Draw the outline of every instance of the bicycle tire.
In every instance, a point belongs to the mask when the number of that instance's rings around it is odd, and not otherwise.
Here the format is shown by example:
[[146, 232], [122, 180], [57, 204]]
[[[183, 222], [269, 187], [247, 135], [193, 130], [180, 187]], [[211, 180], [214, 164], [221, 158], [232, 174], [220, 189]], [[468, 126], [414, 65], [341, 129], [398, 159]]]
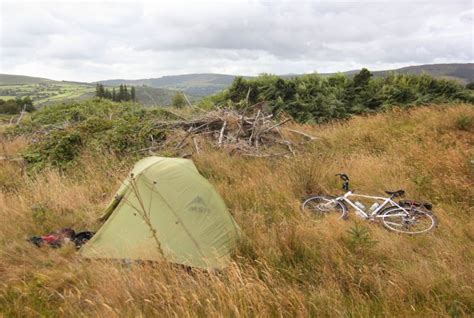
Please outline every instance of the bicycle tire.
[[[334, 200], [336, 198], [332, 196], [318, 195], [313, 195], [303, 199], [301, 206], [302, 211], [310, 212], [310, 213], [319, 217], [323, 217], [327, 215], [332, 212], [337, 212], [341, 214], [339, 219], [347, 219], [348, 214], [348, 210], [344, 202]], [[332, 202], [335, 204], [332, 206], [326, 204]], [[320, 204], [326, 202], [325, 206]]]
[[[390, 207], [383, 210], [380, 214], [382, 217], [382, 225], [389, 230], [400, 233], [412, 235], [422, 234], [427, 233], [434, 230], [438, 223], [437, 219], [434, 214], [429, 211], [422, 209], [418, 207], [403, 207], [403, 209], [396, 207]], [[429, 223], [426, 229], [420, 230], [409, 231], [408, 228], [417, 223], [422, 219], [426, 220]], [[407, 209], [410, 214], [408, 215], [403, 215]]]

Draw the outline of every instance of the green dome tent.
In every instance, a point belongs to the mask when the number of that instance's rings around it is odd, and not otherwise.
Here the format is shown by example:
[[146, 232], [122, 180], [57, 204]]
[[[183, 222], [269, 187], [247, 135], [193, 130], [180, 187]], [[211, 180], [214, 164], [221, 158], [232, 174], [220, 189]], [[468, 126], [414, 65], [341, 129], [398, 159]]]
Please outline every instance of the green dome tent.
[[91, 240], [80, 249], [81, 255], [88, 258], [145, 260], [157, 261], [166, 259], [171, 262], [199, 268], [212, 269], [224, 268], [229, 262], [231, 253], [236, 247], [240, 231], [222, 199], [209, 182], [201, 176], [191, 160], [176, 158], [148, 157], [138, 162], [107, 208], [102, 218], [105, 222]]

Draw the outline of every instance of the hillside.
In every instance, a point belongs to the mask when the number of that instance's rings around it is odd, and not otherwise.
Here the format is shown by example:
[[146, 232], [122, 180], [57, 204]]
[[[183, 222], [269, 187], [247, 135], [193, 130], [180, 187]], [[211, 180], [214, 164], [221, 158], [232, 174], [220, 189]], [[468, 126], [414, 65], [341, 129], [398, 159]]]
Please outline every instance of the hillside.
[[0, 85], [5, 85], [26, 84], [47, 84], [58, 83], [60, 82], [56, 81], [44, 78], [35, 77], [19, 75], [4, 74], [0, 74]]
[[[170, 89], [158, 88], [147, 86], [136, 86], [136, 92], [138, 101], [146, 106], [167, 106], [171, 105], [173, 96], [176, 94], [176, 91]], [[192, 101], [196, 100], [196, 97], [189, 94], [187, 94], [188, 100]]]
[[118, 85], [122, 84], [133, 85], [145, 85], [153, 87], [165, 88], [175, 90], [179, 90], [191, 95], [202, 96], [211, 95], [228, 87], [232, 82], [235, 76], [229, 75], [205, 73], [206, 74], [192, 74], [168, 76], [164, 76], [159, 78], [142, 79], [136, 80], [119, 79], [99, 81], [105, 85]]
[[[89, 99], [95, 97], [95, 84], [66, 81], [57, 81], [35, 77], [0, 74], [0, 98], [5, 100], [29, 96], [31, 97], [36, 107], [40, 107], [60, 102], [68, 102]], [[177, 92], [169, 89], [144, 86], [136, 86], [137, 99], [146, 106], [169, 106], [173, 97]], [[189, 100], [195, 100], [196, 96], [188, 95]]]
[[[346, 317], [470, 316], [474, 307], [474, 295], [472, 290], [474, 259], [472, 244], [472, 202], [474, 110], [472, 105], [457, 104], [416, 108], [408, 111], [397, 109], [376, 115], [356, 117], [348, 121], [325, 125], [290, 125], [294, 128], [317, 137], [314, 141], [298, 149], [295, 158], [256, 158], [233, 156], [213, 148], [201, 147], [201, 153], [192, 157], [201, 173], [208, 178], [222, 196], [245, 236], [229, 268], [219, 273], [186, 270], [163, 263], [137, 264], [83, 260], [73, 248], [51, 249], [34, 247], [24, 240], [28, 235], [44, 233], [60, 227], [73, 227], [78, 230], [98, 228], [97, 219], [136, 160], [148, 154], [142, 153], [126, 153], [119, 156], [97, 150], [97, 143], [81, 151], [72, 164], [64, 170], [46, 169], [33, 174], [25, 173], [29, 168], [19, 161], [4, 161], [0, 166], [0, 244], [0, 316], [97, 316], [283, 316]], [[383, 190], [403, 188], [409, 197], [431, 201], [439, 221], [439, 227], [431, 234], [411, 237], [388, 232], [376, 223], [364, 222], [352, 214], [347, 222], [329, 218], [318, 220], [300, 210], [300, 198], [311, 193], [341, 193], [340, 183], [334, 174], [339, 172], [349, 173], [354, 188], [361, 192], [383, 194]], [[0, 156], [15, 157], [31, 143], [26, 135], [5, 140]], [[141, 136], [118, 128], [107, 140], [130, 142]], [[85, 120], [81, 132], [100, 133], [90, 120]], [[107, 109], [101, 116], [106, 120], [112, 117]], [[157, 154], [166, 155], [169, 150], [161, 149]]]
[[19, 84], [8, 84], [0, 85], [0, 98], [5, 100], [28, 96], [32, 99], [35, 106], [40, 107], [60, 102], [64, 102], [82, 100], [92, 98], [95, 93], [95, 87], [88, 84], [82, 84], [44, 80], [35, 83], [35, 78], [31, 79], [23, 77], [21, 79], [26, 81]]
[[377, 76], [384, 76], [390, 72], [394, 72], [404, 74], [410, 74], [419, 75], [423, 73], [426, 73], [432, 76], [437, 77], [445, 78], [455, 80], [463, 84], [466, 84], [470, 82], [474, 82], [474, 63], [467, 63], [463, 64], [437, 64], [427, 65], [411, 66], [393, 70], [391, 71], [378, 71], [372, 72]]

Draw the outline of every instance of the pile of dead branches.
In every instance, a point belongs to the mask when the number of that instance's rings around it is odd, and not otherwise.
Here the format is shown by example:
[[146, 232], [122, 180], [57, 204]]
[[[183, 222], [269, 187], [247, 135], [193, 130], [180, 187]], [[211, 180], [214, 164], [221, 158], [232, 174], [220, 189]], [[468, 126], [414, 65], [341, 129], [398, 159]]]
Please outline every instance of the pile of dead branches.
[[[291, 118], [281, 118], [277, 121], [272, 114], [264, 112], [262, 109], [257, 109], [241, 111], [233, 109], [219, 109], [217, 110], [208, 112], [191, 119], [182, 119], [171, 121], [160, 121], [156, 122], [156, 128], [166, 131], [174, 131], [174, 135], [180, 137], [175, 141], [176, 145], [176, 149], [192, 148], [194, 153], [200, 153], [200, 144], [203, 142], [211, 143], [214, 147], [224, 149], [231, 153], [239, 153], [243, 155], [260, 157], [277, 156], [295, 156], [295, 142], [289, 139], [283, 131], [282, 126], [290, 122]], [[296, 134], [307, 140], [312, 140], [316, 138], [302, 132], [288, 128], [284, 129], [292, 134]]]

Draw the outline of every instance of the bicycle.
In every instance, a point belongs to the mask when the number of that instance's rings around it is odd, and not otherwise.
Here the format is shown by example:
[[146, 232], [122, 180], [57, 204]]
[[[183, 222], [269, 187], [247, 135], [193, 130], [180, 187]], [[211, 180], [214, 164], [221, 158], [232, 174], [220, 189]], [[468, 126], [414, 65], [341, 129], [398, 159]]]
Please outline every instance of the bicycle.
[[[387, 229], [400, 233], [411, 234], [419, 234], [428, 232], [434, 229], [437, 224], [437, 220], [432, 211], [432, 204], [425, 202], [420, 202], [412, 200], [401, 200], [397, 203], [392, 199], [405, 196], [405, 190], [391, 191], [385, 191], [390, 197], [384, 197], [361, 194], [356, 194], [349, 187], [349, 177], [345, 174], [335, 174], [343, 180], [343, 184], [342, 189], [347, 192], [343, 195], [338, 197], [323, 195], [313, 195], [302, 200], [302, 211], [310, 211], [316, 215], [321, 216], [325, 216], [332, 212], [336, 212], [340, 214], [339, 220], [348, 218], [348, 205], [353, 208], [356, 214], [360, 217], [367, 220], [374, 221], [380, 220]], [[363, 198], [373, 202], [368, 211], [362, 202], [350, 200], [356, 197]]]

